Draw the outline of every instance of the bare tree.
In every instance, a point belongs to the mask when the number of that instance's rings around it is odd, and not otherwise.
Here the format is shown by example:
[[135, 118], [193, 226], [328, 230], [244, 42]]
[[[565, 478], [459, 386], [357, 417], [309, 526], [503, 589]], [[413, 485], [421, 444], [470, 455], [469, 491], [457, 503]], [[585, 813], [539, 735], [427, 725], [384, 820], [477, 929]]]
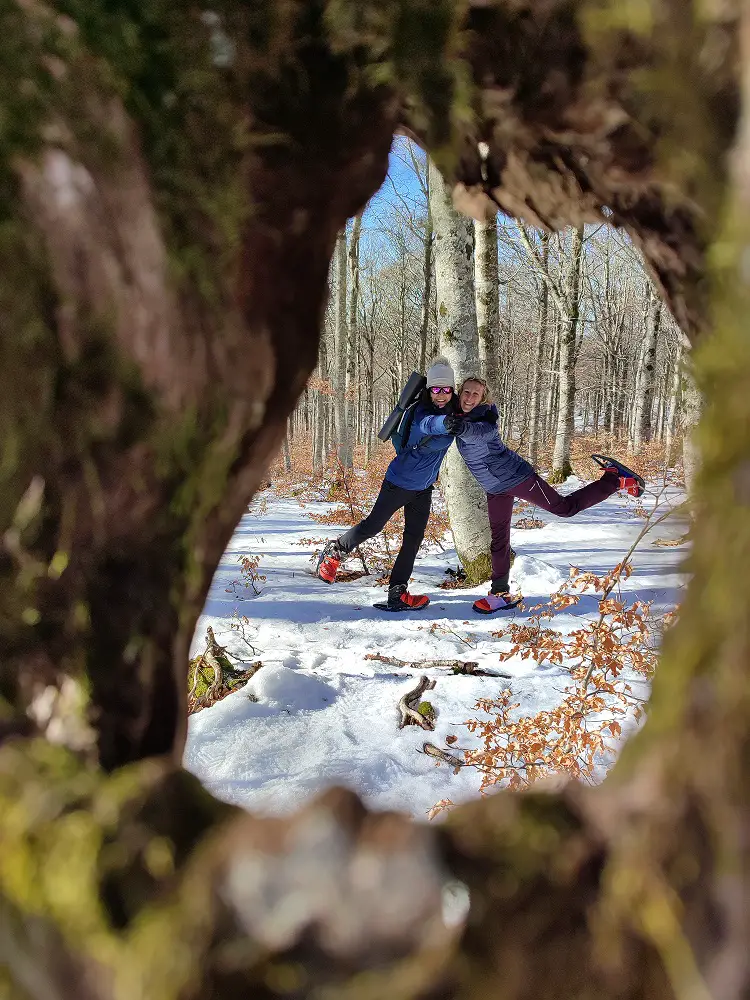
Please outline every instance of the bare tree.
[[349, 411], [347, 404], [347, 386], [349, 347], [347, 284], [348, 263], [346, 227], [338, 233], [333, 264], [334, 349], [335, 367], [335, 418], [337, 453], [338, 459], [344, 468], [351, 468], [353, 464]]
[[701, 415], [703, 403], [700, 391], [697, 385], [691, 357], [684, 357], [682, 380], [682, 412], [681, 429], [683, 437], [683, 467], [685, 483], [688, 490], [692, 492], [699, 464], [699, 453], [695, 436], [698, 423]]
[[[471, 221], [458, 214], [453, 206], [450, 192], [435, 165], [430, 161], [430, 197], [435, 237], [435, 282], [438, 300], [438, 323], [441, 349], [453, 367], [458, 381], [479, 369], [479, 346], [473, 277], [473, 231]], [[466, 467], [454, 446], [448, 453], [441, 481], [444, 485], [448, 513], [458, 556], [470, 582], [481, 582], [491, 575], [489, 548], [490, 536], [486, 495]]]
[[678, 335], [675, 339], [672, 362], [671, 378], [669, 388], [668, 409], [665, 432], [665, 453], [667, 465], [672, 461], [675, 435], [677, 430], [679, 413], [682, 375], [683, 341], [682, 335]]
[[[529, 422], [529, 460], [534, 466], [537, 462], [540, 432], [540, 409], [542, 384], [542, 366], [546, 351], [549, 308], [549, 292], [547, 280], [543, 277], [539, 284], [539, 308], [537, 337], [534, 361], [532, 368], [531, 399]], [[540, 236], [541, 252], [539, 256], [542, 269], [547, 273], [549, 260], [549, 235], [543, 231]]]
[[662, 308], [662, 301], [649, 281], [647, 297], [648, 306], [645, 335], [643, 345], [634, 408], [634, 423], [632, 439], [632, 449], [636, 452], [640, 451], [642, 445], [651, 438], [651, 414], [653, 398], [655, 361]]
[[357, 431], [360, 427], [359, 407], [355, 407], [355, 391], [357, 384], [359, 349], [359, 325], [358, 321], [360, 293], [360, 240], [362, 228], [362, 213], [358, 213], [353, 220], [348, 250], [348, 302], [345, 391], [346, 395], [346, 417], [349, 436], [349, 451], [346, 457], [352, 462], [352, 444], [359, 441]]
[[475, 274], [476, 308], [479, 342], [479, 367], [477, 374], [481, 371], [486, 379], [494, 399], [498, 399], [498, 341], [500, 333], [499, 316], [498, 249], [497, 218], [494, 213], [490, 220], [474, 222], [475, 250]]
[[579, 293], [584, 230], [582, 225], [572, 231], [570, 256], [566, 278], [555, 299], [560, 310], [559, 363], [559, 387], [558, 418], [550, 482], [563, 482], [571, 473], [570, 452], [574, 431], [574, 415], [576, 384], [575, 377], [577, 338], [579, 314]]

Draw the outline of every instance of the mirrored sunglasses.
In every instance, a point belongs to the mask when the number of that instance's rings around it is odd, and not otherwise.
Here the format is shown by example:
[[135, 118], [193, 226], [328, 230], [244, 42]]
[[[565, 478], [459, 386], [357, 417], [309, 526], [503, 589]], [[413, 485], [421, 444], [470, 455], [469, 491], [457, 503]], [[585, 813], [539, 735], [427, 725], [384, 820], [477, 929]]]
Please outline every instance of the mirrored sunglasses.
[[444, 394], [450, 394], [453, 392], [453, 388], [449, 386], [443, 387], [435, 386], [430, 388], [430, 392], [435, 395]]

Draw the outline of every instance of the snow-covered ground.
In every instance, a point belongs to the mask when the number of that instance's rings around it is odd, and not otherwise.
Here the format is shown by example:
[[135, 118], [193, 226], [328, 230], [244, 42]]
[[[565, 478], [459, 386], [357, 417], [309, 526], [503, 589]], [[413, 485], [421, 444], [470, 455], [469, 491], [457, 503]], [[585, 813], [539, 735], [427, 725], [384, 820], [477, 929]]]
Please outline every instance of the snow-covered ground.
[[[474, 715], [474, 703], [509, 686], [524, 715], [555, 706], [568, 679], [567, 669], [516, 658], [500, 665], [497, 654], [504, 645], [490, 634], [503, 626], [509, 615], [477, 616], [470, 605], [487, 587], [448, 592], [438, 589], [446, 568], [457, 564], [454, 550], [420, 552], [410, 590], [429, 594], [433, 603], [424, 611], [394, 615], [374, 610], [371, 603], [384, 599], [384, 588], [373, 585], [372, 578], [326, 586], [311, 575], [310, 551], [296, 544], [300, 539], [338, 534], [336, 528], [317, 525], [305, 515], [330, 508], [330, 504], [300, 504], [267, 495], [267, 510], [243, 517], [219, 567], [193, 642], [192, 656], [203, 649], [206, 626], [213, 625], [218, 641], [246, 661], [255, 659], [228, 626], [235, 612], [251, 619], [250, 635], [264, 665], [246, 687], [190, 718], [184, 762], [216, 796], [260, 813], [280, 814], [297, 808], [305, 799], [336, 783], [352, 787], [373, 807], [398, 809], [422, 818], [440, 798], [457, 802], [478, 795], [479, 776], [469, 767], [456, 774], [418, 752], [426, 739], [443, 747], [446, 735], [457, 734], [460, 746], [472, 745], [460, 724]], [[602, 575], [620, 561], [644, 523], [632, 513], [634, 500], [618, 495], [572, 519], [564, 521], [537, 509], [523, 511], [547, 522], [543, 529], [513, 530], [512, 543], [518, 554], [511, 578], [512, 589], [521, 588], [527, 607], [545, 600], [568, 577], [571, 564]], [[687, 549], [654, 547], [652, 538], [678, 537], [686, 526], [673, 518], [654, 529], [637, 550], [634, 573], [622, 586], [623, 595], [668, 607], [679, 601], [680, 565]], [[447, 658], [478, 661], [483, 668], [512, 674], [512, 680], [455, 675], [440, 667], [423, 671], [438, 681], [428, 696], [438, 713], [435, 733], [427, 733], [413, 726], [397, 729], [397, 700], [414, 686], [419, 671], [399, 669], [365, 658], [370, 652], [410, 661]], [[262, 556], [259, 571], [267, 576], [260, 596], [242, 600], [226, 590], [240, 577], [238, 556], [251, 553]], [[586, 595], [577, 606], [555, 617], [553, 626], [566, 631], [581, 626], [583, 617], [594, 617], [598, 598]], [[568, 492], [583, 484], [572, 477], [561, 491]], [[522, 621], [529, 612], [515, 612], [515, 621]]]

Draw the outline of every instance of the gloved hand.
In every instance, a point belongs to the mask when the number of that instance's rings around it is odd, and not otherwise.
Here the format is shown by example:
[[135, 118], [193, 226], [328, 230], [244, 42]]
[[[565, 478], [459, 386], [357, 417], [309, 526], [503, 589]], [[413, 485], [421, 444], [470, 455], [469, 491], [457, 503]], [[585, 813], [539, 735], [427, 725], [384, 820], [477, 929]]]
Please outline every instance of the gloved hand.
[[455, 435], [460, 435], [465, 426], [465, 419], [462, 414], [452, 413], [448, 413], [444, 418], [445, 429], [448, 434]]

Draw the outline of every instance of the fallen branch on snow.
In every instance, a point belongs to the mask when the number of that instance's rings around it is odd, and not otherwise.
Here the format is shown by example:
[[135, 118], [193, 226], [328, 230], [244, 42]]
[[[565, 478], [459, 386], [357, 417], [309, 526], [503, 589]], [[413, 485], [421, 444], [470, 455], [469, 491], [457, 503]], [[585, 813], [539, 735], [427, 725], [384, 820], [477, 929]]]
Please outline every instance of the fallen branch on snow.
[[417, 661], [406, 661], [377, 653], [365, 654], [365, 659], [372, 660], [399, 667], [413, 669], [446, 668], [451, 669], [454, 673], [481, 676], [491, 676], [512, 679], [512, 675], [480, 669], [478, 663], [474, 661], [463, 661], [456, 659], [441, 659]]
[[[227, 649], [218, 644], [211, 626], [208, 626], [206, 636], [206, 648], [191, 668], [192, 674], [192, 683], [188, 695], [188, 713], [191, 714], [216, 703], [237, 687], [240, 683], [249, 681], [262, 665], [262, 661], [257, 661], [244, 670], [237, 670], [231, 665]], [[200, 695], [196, 694], [200, 678], [206, 683], [206, 687]], [[209, 684], [206, 668], [210, 668], [213, 673], [213, 678]], [[228, 680], [225, 674], [230, 674]]]
[[422, 752], [427, 755], [435, 757], [445, 762], [451, 766], [453, 770], [453, 774], [457, 774], [462, 767], [469, 766], [465, 762], [455, 755], [443, 750], [431, 743], [423, 743]]
[[415, 724], [426, 730], [434, 730], [434, 723], [419, 712], [416, 707], [425, 691], [433, 689], [436, 684], [435, 680], [431, 680], [423, 675], [420, 679], [417, 687], [405, 694], [398, 702], [398, 710], [400, 714], [399, 730], [410, 724]]

